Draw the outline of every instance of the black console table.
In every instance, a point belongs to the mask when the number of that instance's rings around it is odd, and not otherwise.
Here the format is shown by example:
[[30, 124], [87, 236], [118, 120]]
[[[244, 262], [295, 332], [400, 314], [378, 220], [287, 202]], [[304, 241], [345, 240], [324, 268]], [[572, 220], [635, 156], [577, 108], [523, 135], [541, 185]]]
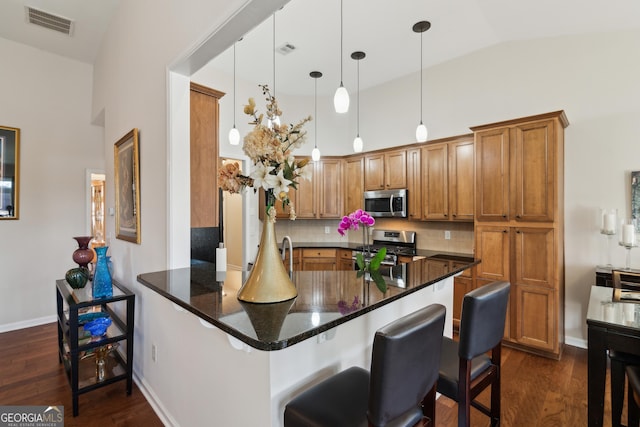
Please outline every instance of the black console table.
[[[113, 296], [108, 298], [92, 299], [91, 284], [82, 289], [72, 289], [65, 280], [56, 280], [58, 330], [59, 362], [63, 363], [72, 391], [73, 415], [78, 416], [78, 399], [79, 395], [118, 381], [126, 380], [126, 393], [130, 396], [132, 389], [133, 341], [135, 294], [113, 280]], [[83, 325], [89, 320], [107, 315], [113, 320], [104, 337], [91, 337], [84, 329]], [[96, 356], [98, 351], [108, 351], [103, 378], [98, 379]]]

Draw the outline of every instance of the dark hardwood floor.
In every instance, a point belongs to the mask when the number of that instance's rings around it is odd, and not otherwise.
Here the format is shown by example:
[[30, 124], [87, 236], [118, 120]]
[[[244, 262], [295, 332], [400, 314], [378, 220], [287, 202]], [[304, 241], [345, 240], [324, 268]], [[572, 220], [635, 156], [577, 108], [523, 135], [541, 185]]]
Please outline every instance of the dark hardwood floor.
[[[70, 389], [62, 365], [58, 363], [56, 329], [55, 323], [0, 334], [0, 405], [63, 405], [65, 409], [65, 426], [161, 426], [162, 424], [135, 384], [131, 397], [126, 395], [124, 382], [116, 383], [80, 396], [79, 416], [74, 418], [72, 414]], [[503, 347], [502, 380], [502, 426], [526, 427], [533, 426], [587, 426], [587, 354], [586, 350], [567, 346], [560, 361], [551, 360]], [[436, 425], [440, 427], [455, 427], [457, 423], [457, 408], [456, 403], [442, 396], [437, 402]], [[489, 425], [489, 419], [472, 408], [472, 426], [484, 427]], [[605, 425], [611, 425], [609, 383], [605, 397]], [[485, 390], [479, 399], [488, 404], [489, 393]], [[626, 410], [622, 420], [626, 420]]]
[[44, 325], [0, 334], [0, 405], [41, 405], [64, 406], [65, 418], [65, 427], [86, 426], [147, 426], [151, 427], [163, 425], [134, 382], [131, 396], [126, 395], [125, 382], [121, 381], [81, 395], [79, 399], [79, 416], [73, 417], [72, 413], [71, 390], [62, 364], [58, 363], [57, 336], [56, 323]]

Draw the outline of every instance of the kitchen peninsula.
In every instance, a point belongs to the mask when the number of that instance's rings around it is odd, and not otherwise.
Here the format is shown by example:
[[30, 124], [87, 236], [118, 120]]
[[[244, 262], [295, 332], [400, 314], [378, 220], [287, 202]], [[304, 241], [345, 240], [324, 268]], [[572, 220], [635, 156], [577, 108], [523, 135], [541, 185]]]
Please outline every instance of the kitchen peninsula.
[[[208, 328], [215, 343], [214, 350], [200, 351], [201, 341], [189, 342], [180, 330], [166, 330], [170, 341], [189, 348], [194, 357], [184, 363], [201, 364], [196, 370], [212, 380], [212, 389], [223, 388], [212, 400], [202, 396], [181, 396], [194, 404], [190, 408], [191, 425], [203, 425], [213, 411], [219, 425], [266, 425], [281, 426], [284, 405], [295, 395], [322, 379], [351, 366], [369, 367], [372, 340], [376, 330], [395, 319], [432, 303], [440, 303], [447, 307], [445, 334], [450, 336], [452, 332], [453, 277], [466, 269], [478, 264], [479, 260], [469, 257], [450, 256], [423, 251], [424, 258], [384, 270], [388, 290], [381, 292], [375, 285], [353, 271], [297, 271], [292, 275], [299, 295], [292, 301], [275, 304], [240, 304], [235, 295], [248, 274], [240, 271], [216, 272], [213, 264], [195, 263], [189, 268], [142, 274], [137, 277], [139, 282], [172, 303], [178, 311], [193, 314], [202, 325]], [[430, 260], [441, 262], [450, 258], [457, 266], [444, 274], [434, 274], [429, 267]]]

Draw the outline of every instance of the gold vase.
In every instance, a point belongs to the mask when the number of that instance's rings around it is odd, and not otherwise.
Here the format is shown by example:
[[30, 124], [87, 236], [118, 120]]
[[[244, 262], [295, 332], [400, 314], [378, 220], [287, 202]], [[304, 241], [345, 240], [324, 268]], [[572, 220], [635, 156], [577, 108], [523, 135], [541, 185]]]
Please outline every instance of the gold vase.
[[274, 303], [289, 300], [297, 296], [297, 290], [290, 278], [284, 266], [277, 244], [275, 232], [275, 220], [271, 218], [267, 215], [264, 222], [262, 234], [258, 252], [255, 263], [250, 273], [249, 277], [238, 292], [237, 298], [242, 301], [253, 303]]

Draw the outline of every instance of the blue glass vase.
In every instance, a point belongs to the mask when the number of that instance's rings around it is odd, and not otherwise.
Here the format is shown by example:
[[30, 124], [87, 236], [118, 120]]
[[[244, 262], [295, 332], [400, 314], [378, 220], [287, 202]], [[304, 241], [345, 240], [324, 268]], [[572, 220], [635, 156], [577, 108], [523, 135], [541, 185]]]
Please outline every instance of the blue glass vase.
[[95, 249], [97, 257], [92, 286], [93, 299], [111, 297], [113, 296], [112, 279], [108, 266], [108, 262], [106, 254], [109, 247], [105, 246], [93, 248]]

